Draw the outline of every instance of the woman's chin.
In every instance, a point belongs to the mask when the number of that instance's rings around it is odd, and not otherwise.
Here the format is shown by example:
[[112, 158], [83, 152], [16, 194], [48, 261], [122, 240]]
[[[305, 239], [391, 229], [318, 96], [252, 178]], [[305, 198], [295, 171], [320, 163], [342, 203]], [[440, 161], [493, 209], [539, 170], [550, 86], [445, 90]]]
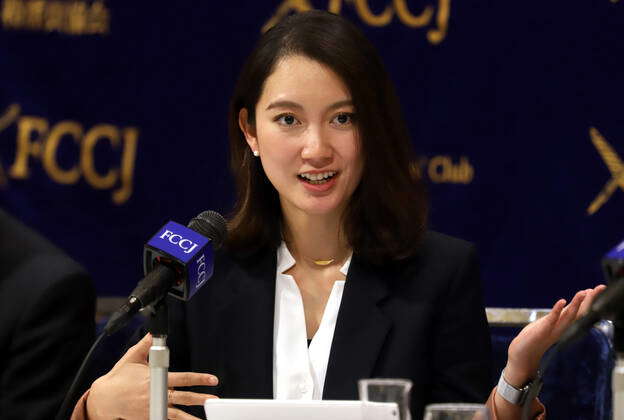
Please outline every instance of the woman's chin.
[[298, 211], [307, 215], [315, 217], [324, 217], [322, 216], [331, 217], [341, 214], [345, 207], [342, 203], [338, 202], [330, 197], [315, 197], [306, 199], [302, 202], [295, 205]]

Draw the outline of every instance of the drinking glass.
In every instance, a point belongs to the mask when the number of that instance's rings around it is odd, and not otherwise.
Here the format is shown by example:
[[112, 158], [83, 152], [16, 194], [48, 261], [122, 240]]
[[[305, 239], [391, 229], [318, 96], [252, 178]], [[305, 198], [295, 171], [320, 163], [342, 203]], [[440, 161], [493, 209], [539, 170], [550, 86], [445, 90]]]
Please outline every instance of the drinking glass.
[[489, 411], [485, 405], [481, 404], [457, 403], [445, 403], [443, 404], [433, 404], [426, 406], [425, 411], [424, 420], [490, 420], [491, 416]]
[[380, 402], [393, 402], [397, 403], [399, 410], [400, 420], [411, 420], [409, 408], [409, 398], [412, 382], [406, 379], [362, 379], [358, 381], [359, 397], [361, 401]]

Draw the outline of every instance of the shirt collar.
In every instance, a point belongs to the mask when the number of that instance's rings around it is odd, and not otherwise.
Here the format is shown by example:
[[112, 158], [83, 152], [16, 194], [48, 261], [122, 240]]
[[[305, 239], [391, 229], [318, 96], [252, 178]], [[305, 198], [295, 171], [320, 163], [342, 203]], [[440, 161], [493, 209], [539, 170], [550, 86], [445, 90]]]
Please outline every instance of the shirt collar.
[[[296, 262], [294, 258], [293, 258], [284, 241], [282, 241], [277, 251], [277, 273], [282, 274], [294, 266]], [[346, 276], [351, 262], [352, 256], [352, 252], [341, 267], [340, 272]]]
[[284, 241], [282, 241], [277, 251], [277, 273], [282, 274], [289, 269], [295, 265], [295, 261], [287, 247]]

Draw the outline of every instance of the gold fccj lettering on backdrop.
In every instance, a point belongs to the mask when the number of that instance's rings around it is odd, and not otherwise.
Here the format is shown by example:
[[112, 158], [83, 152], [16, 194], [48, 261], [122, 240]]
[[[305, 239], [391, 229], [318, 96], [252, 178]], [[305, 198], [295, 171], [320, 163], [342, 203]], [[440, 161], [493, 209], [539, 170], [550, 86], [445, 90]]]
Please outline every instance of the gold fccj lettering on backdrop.
[[70, 35], [81, 35], [108, 34], [110, 30], [110, 12], [102, 0], [91, 1], [83, 0], [62, 1], [56, 0], [2, 0], [2, 8], [0, 14], [0, 20], [5, 29], [51, 32], [58, 32]]
[[417, 161], [412, 163], [411, 169], [414, 174], [425, 175], [434, 183], [459, 184], [469, 184], [473, 181], [475, 171], [473, 166], [467, 156], [461, 156], [456, 160], [452, 157], [448, 155], [436, 155], [429, 157], [422, 157]]
[[[59, 184], [74, 185], [83, 177], [88, 185], [97, 190], [112, 190], [112, 202], [118, 205], [125, 203], [132, 195], [136, 155], [139, 132], [136, 127], [119, 127], [109, 124], [98, 124], [87, 130], [77, 121], [65, 120], [52, 124], [46, 119], [42, 117], [24, 115], [20, 116], [21, 108], [18, 104], [12, 104], [0, 118], [0, 133], [15, 122], [17, 130], [14, 162], [5, 172], [0, 163], [0, 187], [7, 188], [9, 179], [24, 180], [31, 176], [31, 161], [35, 159], [39, 160], [45, 172], [51, 180]], [[95, 148], [101, 142], [105, 142], [114, 150], [119, 152], [119, 167], [109, 168], [105, 174], [97, 171], [95, 161]], [[70, 168], [61, 167], [57, 159], [57, 152], [61, 142], [72, 142], [79, 148], [79, 156], [76, 163]]]
[[[390, 24], [396, 14], [401, 23], [408, 27], [415, 28], [422, 28], [429, 27], [426, 36], [430, 43], [436, 45], [442, 42], [447, 35], [450, 12], [451, 0], [432, 0], [436, 5], [427, 4], [418, 14], [409, 9], [407, 0], [392, 0], [379, 14], [370, 9], [369, 0], [327, 0], [327, 10], [336, 14], [340, 14], [344, 2], [352, 4], [357, 14], [364, 23], [376, 27], [382, 27]], [[263, 33], [273, 26], [283, 17], [293, 12], [297, 13], [315, 9], [309, 0], [284, 0], [278, 7], [275, 13], [262, 27]]]
[[591, 127], [589, 130], [591, 140], [611, 174], [611, 178], [606, 183], [587, 209], [588, 215], [593, 215], [608, 201], [615, 191], [619, 188], [624, 191], [624, 163], [619, 157], [615, 150], [595, 127]]

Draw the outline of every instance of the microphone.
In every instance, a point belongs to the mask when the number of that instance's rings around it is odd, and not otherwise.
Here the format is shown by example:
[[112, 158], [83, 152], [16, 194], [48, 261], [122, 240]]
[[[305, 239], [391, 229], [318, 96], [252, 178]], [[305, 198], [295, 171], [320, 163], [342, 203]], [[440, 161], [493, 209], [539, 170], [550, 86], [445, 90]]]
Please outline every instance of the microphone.
[[573, 323], [562, 335], [559, 341], [559, 346], [564, 347], [577, 340], [597, 322], [602, 318], [609, 317], [621, 318], [624, 314], [624, 240], [619, 245], [614, 248], [603, 258], [602, 265], [606, 280], [609, 285], [605, 291], [600, 294], [592, 305], [588, 313]]
[[190, 221], [187, 227], [171, 221], [164, 225], [146, 244], [144, 250], [144, 278], [139, 282], [126, 301], [110, 318], [104, 329], [105, 335], [111, 335], [123, 327], [139, 310], [159, 302], [167, 293], [179, 299], [189, 300], [212, 275], [214, 258], [213, 250], [219, 248], [223, 243], [227, 232], [226, 221], [219, 213], [212, 211], [204, 211]]
[[[607, 255], [603, 260], [602, 264], [604, 275], [608, 282], [613, 284], [624, 283], [624, 241], [623, 241], [611, 251]], [[616, 313], [613, 319], [613, 342], [615, 353], [624, 353], [624, 311], [620, 311], [619, 313]]]
[[624, 279], [624, 241], [623, 241], [611, 250], [605, 257], [602, 262], [604, 274], [608, 282], [612, 282]]

